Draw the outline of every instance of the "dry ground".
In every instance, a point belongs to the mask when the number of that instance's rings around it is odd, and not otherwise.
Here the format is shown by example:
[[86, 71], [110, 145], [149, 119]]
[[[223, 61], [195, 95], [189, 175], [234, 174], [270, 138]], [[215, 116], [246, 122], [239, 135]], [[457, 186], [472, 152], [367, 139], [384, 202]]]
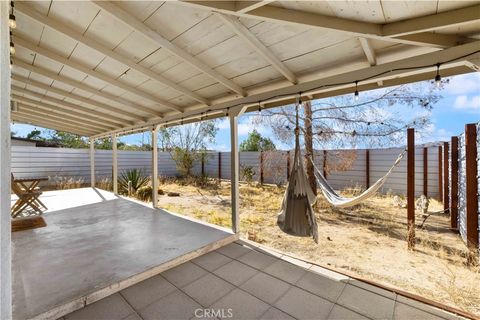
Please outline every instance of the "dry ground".
[[[441, 213], [431, 215], [421, 229], [417, 228], [417, 241], [415, 251], [409, 251], [406, 247], [406, 209], [392, 207], [392, 196], [377, 196], [356, 207], [348, 209], [333, 209], [323, 201], [321, 195], [316, 206], [320, 240], [318, 246], [309, 238], [302, 238], [286, 235], [276, 226], [276, 220], [284, 190], [275, 186], [263, 186], [242, 184], [240, 188], [241, 208], [241, 228], [242, 236], [271, 247], [340, 271], [344, 270], [360, 277], [391, 286], [449, 305], [480, 315], [480, 268], [466, 265], [467, 250], [459, 235], [448, 230], [449, 216]], [[190, 182], [163, 181], [161, 188], [168, 192], [180, 192], [180, 197], [159, 196], [159, 206], [171, 211], [195, 217], [221, 226], [230, 226], [230, 187], [228, 181], [220, 184], [211, 183], [195, 186]], [[432, 199], [429, 211], [442, 210], [442, 205]], [[417, 226], [423, 222], [422, 214], [417, 212]]]

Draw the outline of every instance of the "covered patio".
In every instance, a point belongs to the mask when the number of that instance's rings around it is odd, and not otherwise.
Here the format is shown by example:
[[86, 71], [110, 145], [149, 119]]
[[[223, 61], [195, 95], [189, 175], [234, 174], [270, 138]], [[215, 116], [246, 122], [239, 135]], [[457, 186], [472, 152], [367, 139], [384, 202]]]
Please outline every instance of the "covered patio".
[[[455, 318], [454, 313], [445, 312], [395, 293], [326, 271], [311, 264], [293, 260], [242, 242], [223, 246], [238, 239], [240, 232], [239, 192], [238, 119], [244, 113], [290, 104], [300, 100], [316, 99], [386, 87], [477, 71], [480, 64], [480, 7], [477, 1], [370, 2], [258, 1], [124, 1], [120, 2], [94, 1], [65, 2], [61, 1], [1, 1], [0, 6], [0, 162], [0, 319], [53, 319], [64, 316], [68, 319], [88, 319], [229, 318], [228, 314], [198, 315], [194, 310], [233, 308], [233, 318], [363, 319], [420, 318]], [[152, 145], [157, 146], [157, 135], [160, 128], [228, 116], [230, 124], [232, 232], [158, 209], [158, 148], [152, 148], [152, 207], [118, 196], [117, 141], [119, 136], [137, 132], [151, 132]], [[10, 216], [10, 121], [35, 125], [90, 137], [90, 181], [92, 188], [44, 193], [42, 198], [51, 211], [44, 214], [48, 227], [11, 234]], [[113, 146], [113, 194], [95, 189], [95, 139], [110, 138]]]
[[50, 209], [43, 214], [48, 226], [42, 228], [12, 233], [13, 265], [13, 319], [55, 319], [94, 302], [184, 262], [202, 255], [238, 239], [232, 232], [150, 207], [143, 203], [120, 197], [100, 189], [85, 188], [70, 190], [45, 192], [41, 198]]

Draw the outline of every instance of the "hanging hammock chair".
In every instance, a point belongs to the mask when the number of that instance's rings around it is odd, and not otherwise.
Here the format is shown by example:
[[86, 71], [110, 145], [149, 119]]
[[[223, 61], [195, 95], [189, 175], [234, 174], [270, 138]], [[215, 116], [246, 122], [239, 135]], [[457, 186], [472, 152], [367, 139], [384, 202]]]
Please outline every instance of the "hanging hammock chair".
[[282, 203], [282, 207], [277, 219], [277, 223], [281, 230], [290, 235], [306, 237], [312, 236], [315, 242], [318, 243], [318, 234], [317, 225], [314, 212], [312, 206], [315, 202], [316, 198], [308, 182], [301, 155], [299, 144], [298, 109], [298, 104], [296, 110], [295, 146], [295, 152], [291, 172]]
[[[318, 229], [314, 212], [312, 207], [316, 201], [316, 197], [312, 190], [308, 181], [300, 151], [299, 134], [298, 105], [297, 104], [296, 109], [295, 148], [293, 163], [288, 182], [282, 203], [281, 210], [277, 218], [277, 223], [281, 230], [288, 234], [296, 236], [307, 237], [312, 236], [315, 242], [318, 243]], [[375, 194], [383, 185], [389, 176], [402, 160], [407, 150], [405, 149], [400, 154], [388, 172], [360, 195], [351, 198], [343, 197], [337, 193], [314, 164], [313, 160], [309, 156], [309, 159], [313, 165], [316, 179], [319, 186], [326, 200], [333, 206], [343, 208], [353, 206], [362, 202]]]

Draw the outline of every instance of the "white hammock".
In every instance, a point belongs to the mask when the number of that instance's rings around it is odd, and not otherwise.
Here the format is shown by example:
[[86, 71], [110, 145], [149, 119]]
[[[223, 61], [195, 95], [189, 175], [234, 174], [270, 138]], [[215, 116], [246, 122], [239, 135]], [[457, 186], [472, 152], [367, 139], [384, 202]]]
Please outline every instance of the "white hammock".
[[380, 189], [394, 169], [400, 162], [404, 156], [407, 150], [406, 149], [401, 153], [400, 153], [397, 159], [393, 165], [385, 175], [378, 180], [370, 187], [358, 196], [350, 198], [343, 197], [336, 193], [334, 189], [330, 186], [328, 182], [316, 166], [310, 157], [309, 158], [313, 165], [316, 179], [319, 186], [324, 196], [329, 203], [336, 207], [343, 208], [353, 206], [358, 204], [362, 202], [372, 196]]

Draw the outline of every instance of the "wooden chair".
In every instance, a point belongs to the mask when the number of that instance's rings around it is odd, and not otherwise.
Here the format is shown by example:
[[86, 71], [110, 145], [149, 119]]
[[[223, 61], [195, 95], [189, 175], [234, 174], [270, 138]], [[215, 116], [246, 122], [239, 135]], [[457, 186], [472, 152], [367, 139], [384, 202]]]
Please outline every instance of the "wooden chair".
[[11, 186], [12, 190], [18, 197], [18, 199], [12, 207], [11, 210], [11, 216], [15, 217], [28, 207], [31, 207], [36, 213], [40, 214], [42, 213], [41, 204], [40, 200], [38, 199], [42, 193], [41, 191], [35, 190], [28, 191], [21, 187], [15, 182], [13, 174], [11, 174]]

